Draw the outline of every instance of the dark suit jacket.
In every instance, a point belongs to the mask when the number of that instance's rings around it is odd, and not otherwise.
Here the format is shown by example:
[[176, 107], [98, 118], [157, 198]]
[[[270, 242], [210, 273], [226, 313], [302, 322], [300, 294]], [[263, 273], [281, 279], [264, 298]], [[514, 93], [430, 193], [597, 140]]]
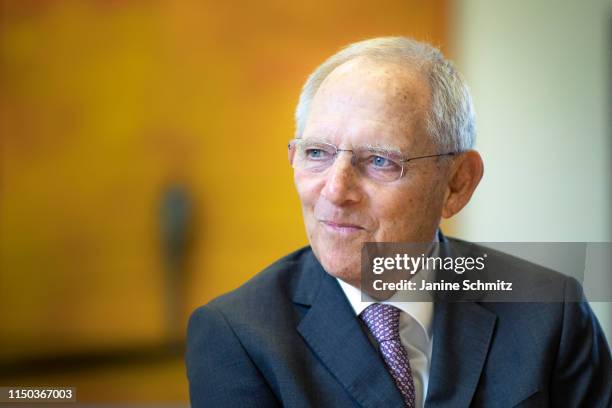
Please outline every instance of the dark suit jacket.
[[[218, 298], [194, 312], [189, 323], [186, 359], [191, 401], [193, 407], [369, 407], [402, 407], [402, 399], [378, 352], [369, 340], [337, 281], [324, 271], [308, 246], [280, 260], [234, 291]], [[612, 364], [608, 346], [597, 321], [586, 302], [499, 303], [473, 301], [456, 303], [437, 302], [434, 307], [433, 348], [426, 407], [545, 407], [549, 406], [590, 407], [612, 407]], [[557, 293], [560, 300], [581, 297], [582, 290], [576, 281], [532, 264], [499, 254], [489, 257], [488, 264], [516, 273], [524, 270], [546, 278], [549, 293]], [[451, 240], [460, 247], [462, 242]]]

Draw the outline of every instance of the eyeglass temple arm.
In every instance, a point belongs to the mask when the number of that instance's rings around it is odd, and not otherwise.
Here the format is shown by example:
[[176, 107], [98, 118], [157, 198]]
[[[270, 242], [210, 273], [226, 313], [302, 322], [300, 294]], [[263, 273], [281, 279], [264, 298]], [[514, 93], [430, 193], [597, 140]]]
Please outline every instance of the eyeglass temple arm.
[[410, 158], [404, 159], [400, 161], [402, 162], [408, 162], [414, 160], [426, 158], [436, 157], [452, 155], [452, 156], [462, 153], [460, 152], [450, 152], [446, 153], [438, 154], [431, 155], [421, 156]]

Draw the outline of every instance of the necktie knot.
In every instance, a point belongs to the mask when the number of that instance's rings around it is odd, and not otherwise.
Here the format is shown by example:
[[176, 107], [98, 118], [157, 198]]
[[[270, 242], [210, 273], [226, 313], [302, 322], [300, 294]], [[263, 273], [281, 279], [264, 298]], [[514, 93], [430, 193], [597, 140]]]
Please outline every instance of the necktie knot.
[[399, 329], [400, 310], [393, 306], [385, 304], [376, 303], [367, 307], [361, 314], [361, 318], [379, 344], [384, 341], [395, 340], [400, 340]]

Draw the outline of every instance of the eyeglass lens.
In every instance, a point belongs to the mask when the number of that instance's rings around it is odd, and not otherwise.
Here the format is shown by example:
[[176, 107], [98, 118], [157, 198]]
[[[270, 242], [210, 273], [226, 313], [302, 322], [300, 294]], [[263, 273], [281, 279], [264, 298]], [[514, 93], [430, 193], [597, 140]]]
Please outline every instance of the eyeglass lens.
[[[359, 148], [352, 150], [347, 150], [348, 153], [352, 153], [352, 162], [360, 174], [372, 179], [382, 181], [394, 181], [400, 178], [403, 172], [403, 166], [401, 160], [392, 154], [386, 152], [368, 148]], [[346, 150], [339, 150], [333, 145], [324, 143], [299, 140], [289, 147], [294, 149], [292, 160], [292, 164], [295, 169], [316, 173], [320, 173], [330, 168], [339, 154]]]

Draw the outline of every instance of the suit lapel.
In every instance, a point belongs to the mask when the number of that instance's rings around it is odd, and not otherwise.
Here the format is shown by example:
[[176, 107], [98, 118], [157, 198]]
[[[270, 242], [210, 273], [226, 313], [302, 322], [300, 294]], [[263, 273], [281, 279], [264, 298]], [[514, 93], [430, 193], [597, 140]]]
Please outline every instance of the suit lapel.
[[306, 269], [294, 299], [297, 303], [310, 304], [310, 308], [299, 323], [298, 330], [313, 352], [356, 401], [364, 407], [403, 407], [403, 401], [401, 396], [385, 366], [383, 361], [361, 328], [360, 323], [336, 280], [327, 274], [312, 256], [311, 266]]
[[[309, 307], [299, 324], [297, 330], [317, 357], [360, 405], [366, 407], [403, 407], [403, 400], [382, 359], [361, 328], [360, 323], [344, 294], [335, 279], [328, 275], [310, 252], [306, 256], [303, 268], [293, 289], [292, 297], [294, 302]], [[485, 363], [496, 322], [496, 315], [475, 302], [452, 302], [436, 301], [433, 326], [434, 339], [427, 397], [425, 407], [446, 407], [469, 406], [475, 391]]]
[[434, 339], [426, 407], [448, 407], [469, 406], [478, 383], [488, 352], [497, 316], [475, 302], [458, 302], [454, 303], [436, 302], [434, 312]]

